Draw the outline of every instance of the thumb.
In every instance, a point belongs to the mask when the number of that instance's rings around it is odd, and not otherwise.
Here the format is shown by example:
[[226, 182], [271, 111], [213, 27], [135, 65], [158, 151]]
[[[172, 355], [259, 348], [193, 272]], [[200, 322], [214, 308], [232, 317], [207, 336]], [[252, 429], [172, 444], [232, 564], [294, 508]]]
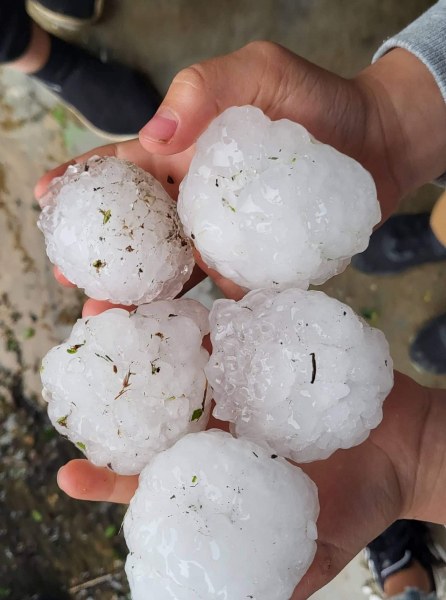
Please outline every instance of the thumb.
[[[298, 120], [309, 128], [313, 123], [320, 126], [319, 120], [333, 102], [330, 96], [330, 84], [336, 87], [335, 95], [342, 79], [315, 66], [282, 47], [271, 42], [253, 42], [233, 53], [197, 64], [180, 71], [173, 81], [164, 100], [155, 115], [140, 132], [140, 142], [148, 152], [162, 154], [175, 154], [191, 146], [212, 120], [228, 107], [251, 104], [260, 108], [273, 119], [286, 118]], [[320, 80], [324, 80], [324, 93], [319, 96]]]

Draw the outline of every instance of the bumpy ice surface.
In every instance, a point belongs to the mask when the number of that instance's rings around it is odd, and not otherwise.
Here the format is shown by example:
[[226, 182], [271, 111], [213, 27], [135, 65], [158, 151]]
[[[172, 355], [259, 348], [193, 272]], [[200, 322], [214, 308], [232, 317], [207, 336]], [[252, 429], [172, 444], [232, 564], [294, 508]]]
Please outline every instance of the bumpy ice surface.
[[288, 600], [297, 584], [311, 563], [315, 553], [317, 532], [315, 524], [319, 510], [316, 486], [302, 471], [251, 441], [232, 438], [229, 434], [213, 430], [186, 436], [166, 452], [159, 454], [141, 474], [139, 486], [125, 518], [124, 531], [129, 550], [126, 566], [133, 600], [224, 600]]
[[94, 464], [109, 467], [121, 474], [137, 474], [149, 462], [153, 455], [170, 446], [184, 434], [204, 429], [208, 421], [209, 407], [209, 396], [204, 370], [208, 357], [207, 351], [201, 347], [202, 338], [208, 331], [208, 310], [193, 300], [160, 301], [140, 306], [134, 314], [121, 309], [111, 309], [97, 316], [78, 320], [67, 342], [52, 349], [43, 360], [42, 369], [43, 396], [48, 403], [48, 414], [55, 428], [79, 447]]
[[273, 122], [257, 108], [247, 106], [228, 109], [214, 121], [197, 142], [197, 149], [188, 173], [180, 188], [178, 211], [186, 233], [191, 237], [206, 263], [236, 283], [249, 289], [262, 288], [285, 289], [292, 286], [307, 288], [309, 283], [319, 284], [345, 269], [353, 255], [367, 248], [373, 226], [381, 219], [373, 180], [360, 164], [329, 146], [316, 142], [302, 126], [285, 119]]
[[392, 363], [387, 342], [382, 332], [369, 326], [346, 305], [320, 292], [291, 289], [279, 293], [269, 290], [252, 291], [242, 301], [217, 300], [210, 315], [213, 352], [206, 370], [209, 382], [214, 389], [214, 398], [217, 404], [214, 413], [217, 418], [233, 422], [236, 435], [260, 440], [265, 439], [278, 454], [303, 462], [326, 458], [339, 448], [349, 448], [365, 440], [370, 430], [378, 425], [382, 418], [382, 404], [393, 385]]
[[149, 174], [131, 163], [112, 157], [93, 157], [86, 162], [69, 167], [63, 176], [53, 181], [43, 201], [44, 206], [38, 224], [44, 234], [49, 258], [69, 280], [85, 290], [90, 297], [122, 304], [139, 304], [156, 299], [170, 299], [176, 296], [190, 276], [193, 266], [192, 248], [189, 242], [184, 236], [174, 202], [160, 184]]

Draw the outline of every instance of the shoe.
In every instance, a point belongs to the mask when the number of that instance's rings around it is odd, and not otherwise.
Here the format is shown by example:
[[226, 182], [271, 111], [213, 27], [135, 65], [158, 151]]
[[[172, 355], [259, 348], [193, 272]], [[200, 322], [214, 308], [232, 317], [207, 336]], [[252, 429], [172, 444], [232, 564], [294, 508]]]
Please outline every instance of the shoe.
[[410, 357], [415, 367], [433, 374], [441, 375], [446, 374], [446, 314], [443, 314], [426, 323], [417, 334], [410, 347]]
[[429, 536], [427, 527], [423, 522], [407, 520], [398, 520], [368, 545], [365, 551], [370, 570], [377, 584], [383, 590], [385, 581], [388, 577], [408, 568], [416, 561], [427, 571], [431, 584], [431, 590], [436, 591], [433, 567], [437, 565], [439, 561], [432, 553], [429, 548]]
[[390, 218], [378, 229], [372, 234], [368, 248], [364, 252], [353, 257], [352, 264], [356, 269], [364, 273], [373, 274], [388, 274], [401, 272], [411, 267], [425, 263], [446, 260], [446, 247], [441, 244], [434, 235], [430, 226], [430, 214], [425, 212], [420, 214], [408, 214], [396, 215]]
[[104, 0], [27, 0], [26, 7], [28, 14], [45, 30], [55, 34], [65, 31], [72, 33], [80, 30], [84, 27], [92, 24], [99, 20], [103, 12]]
[[78, 47], [51, 36], [51, 51], [47, 64], [33, 76], [43, 83], [60, 97], [77, 116], [88, 126], [99, 134], [117, 141], [135, 137], [139, 131], [155, 113], [161, 101], [161, 97], [151, 82], [138, 72], [131, 68], [114, 62], [104, 62]]

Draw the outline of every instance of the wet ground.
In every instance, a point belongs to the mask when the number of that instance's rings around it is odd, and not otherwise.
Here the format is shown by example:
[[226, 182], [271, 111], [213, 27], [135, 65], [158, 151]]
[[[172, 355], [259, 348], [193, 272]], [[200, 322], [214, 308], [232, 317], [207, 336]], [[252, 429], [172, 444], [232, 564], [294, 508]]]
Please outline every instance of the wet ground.
[[[32, 197], [32, 185], [42, 172], [81, 151], [102, 143], [85, 129], [50, 96], [26, 78], [3, 69], [0, 75], [0, 564], [0, 599], [28, 600], [45, 591], [53, 591], [55, 598], [121, 600], [128, 597], [123, 569], [124, 543], [119, 533], [124, 509], [103, 504], [78, 503], [58, 492], [55, 479], [58, 468], [78, 452], [55, 433], [47, 419], [40, 393], [38, 370], [43, 353], [65, 336], [80, 312], [82, 298], [79, 292], [59, 288], [53, 279], [35, 223], [38, 209]], [[381, 40], [404, 25], [432, 3], [422, 0], [287, 0], [227, 0], [223, 3], [198, 0], [145, 1], [139, 0], [108, 1], [104, 21], [77, 37], [77, 41], [93, 50], [120, 58], [145, 70], [164, 91], [176, 70], [197, 60], [234, 49], [253, 39], [266, 38], [278, 41], [310, 59], [347, 76], [367, 64]], [[417, 373], [410, 363], [407, 349], [411, 338], [424, 321], [446, 310], [446, 296], [442, 281], [445, 265], [437, 264], [415, 269], [397, 277], [381, 278], [363, 276], [350, 268], [325, 286], [325, 290], [345, 301], [388, 334], [396, 367], [428, 385], [446, 386], [446, 378], [433, 378]], [[333, 586], [316, 598], [361, 598], [360, 583], [368, 576], [356, 564]], [[430, 208], [440, 190], [429, 185], [403, 203], [403, 210], [418, 211]]]

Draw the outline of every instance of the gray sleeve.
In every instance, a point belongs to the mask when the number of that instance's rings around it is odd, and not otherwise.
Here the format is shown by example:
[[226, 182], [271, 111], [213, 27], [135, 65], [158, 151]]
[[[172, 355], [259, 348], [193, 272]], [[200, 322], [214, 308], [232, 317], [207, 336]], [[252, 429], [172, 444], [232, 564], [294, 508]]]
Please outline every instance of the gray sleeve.
[[[401, 32], [384, 42], [373, 57], [373, 63], [392, 48], [399, 47], [407, 50], [419, 58], [431, 72], [435, 79], [446, 102], [446, 0], [441, 0]], [[436, 181], [441, 185], [446, 187], [446, 174]]]

